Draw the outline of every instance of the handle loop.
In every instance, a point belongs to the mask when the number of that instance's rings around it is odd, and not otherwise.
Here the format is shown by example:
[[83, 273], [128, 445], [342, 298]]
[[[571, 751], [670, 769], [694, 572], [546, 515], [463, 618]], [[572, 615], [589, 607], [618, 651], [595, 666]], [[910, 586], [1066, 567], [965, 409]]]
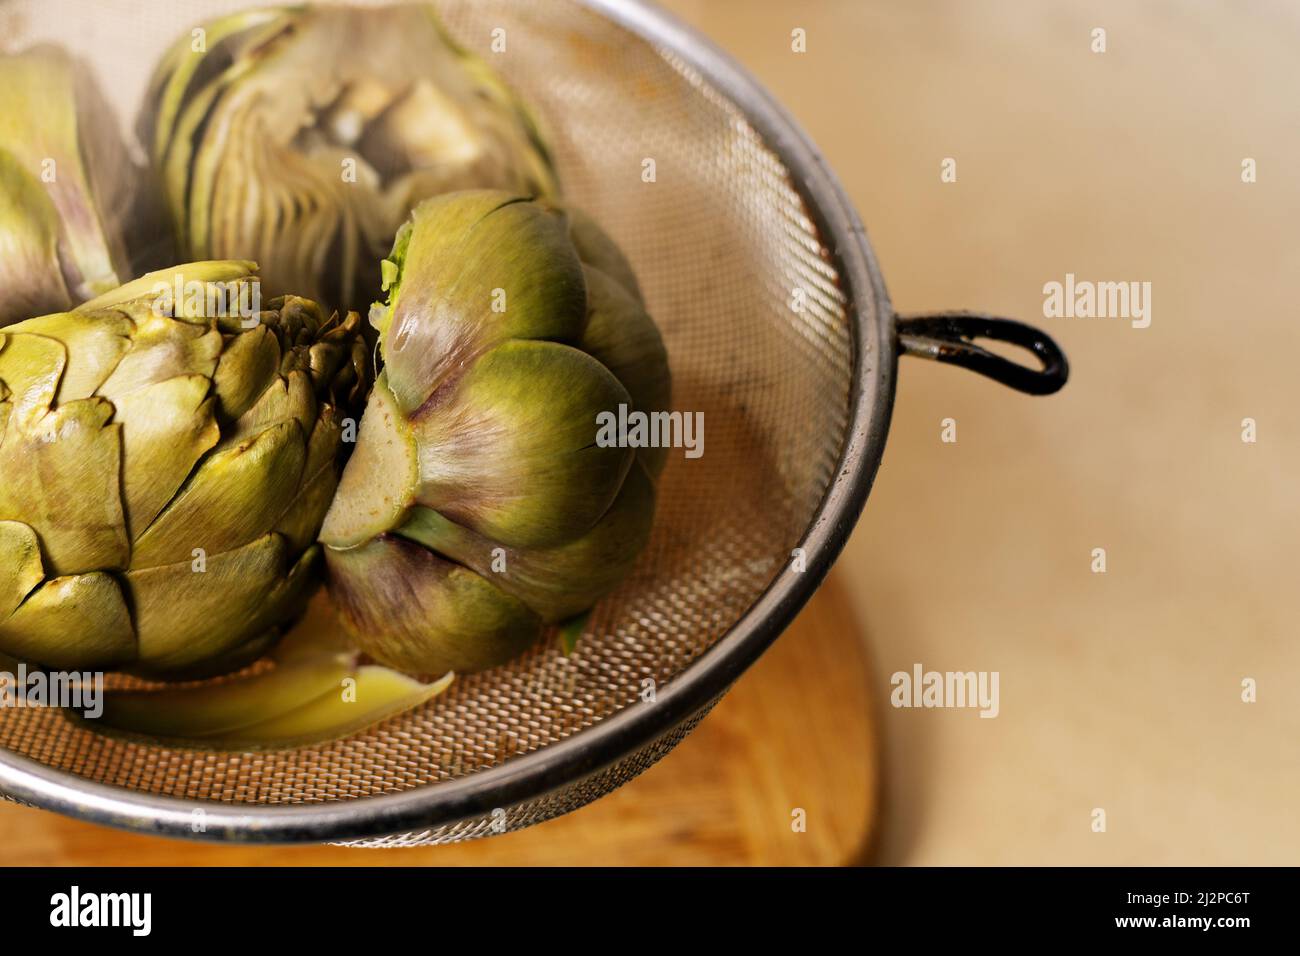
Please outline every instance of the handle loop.
[[[897, 319], [899, 343], [903, 353], [967, 368], [1024, 393], [1039, 395], [1053, 394], [1064, 386], [1069, 374], [1068, 362], [1059, 345], [1048, 335], [1030, 325], [977, 312], [956, 311], [903, 317]], [[982, 339], [1012, 343], [1034, 354], [1042, 366], [1039, 370], [1019, 364], [981, 347], [973, 340]]]

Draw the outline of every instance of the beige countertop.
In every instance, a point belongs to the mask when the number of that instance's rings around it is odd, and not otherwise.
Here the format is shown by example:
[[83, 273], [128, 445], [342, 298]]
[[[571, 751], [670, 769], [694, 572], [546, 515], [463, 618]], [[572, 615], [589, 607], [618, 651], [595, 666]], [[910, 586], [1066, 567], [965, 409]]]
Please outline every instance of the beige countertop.
[[[1293, 864], [1300, 860], [1300, 730], [1297, 559], [1300, 534], [1297, 304], [1288, 283], [1298, 274], [1300, 8], [1280, 2], [767, 2], [673, 0], [667, 5], [742, 61], [793, 113], [828, 157], [865, 221], [899, 311], [982, 308], [1042, 325], [1067, 348], [1074, 376], [1059, 396], [1028, 399], [958, 370], [905, 359], [888, 451], [865, 514], [836, 570], [852, 598], [884, 695], [895, 670], [999, 671], [1000, 716], [981, 720], [970, 710], [885, 709], [886, 810], [880, 859], [886, 863]], [[1151, 282], [1151, 326], [1137, 329], [1126, 319], [1044, 318], [1044, 285], [1070, 273], [1082, 280]], [[956, 419], [958, 441], [940, 441], [941, 419]], [[1107, 573], [1092, 573], [1092, 549], [1106, 548]], [[807, 53], [790, 51], [792, 29], [806, 30]], [[940, 163], [957, 160], [957, 182], [940, 182]], [[1257, 442], [1242, 442], [1242, 419], [1256, 419]], [[1257, 682], [1257, 703], [1241, 701], [1243, 678]], [[1256, 160], [1257, 183], [1242, 183], [1243, 159]], [[1106, 832], [1092, 832], [1093, 808], [1106, 810]], [[1096, 27], [1106, 30], [1106, 53], [1091, 52]]]

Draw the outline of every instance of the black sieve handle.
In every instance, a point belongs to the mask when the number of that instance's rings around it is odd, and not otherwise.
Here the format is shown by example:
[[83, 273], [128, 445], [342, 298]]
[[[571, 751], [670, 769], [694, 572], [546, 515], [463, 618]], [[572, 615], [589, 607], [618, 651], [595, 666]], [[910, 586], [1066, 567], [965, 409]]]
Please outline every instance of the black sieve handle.
[[[1036, 395], [1052, 394], [1065, 386], [1069, 373], [1068, 362], [1059, 345], [1048, 335], [1030, 325], [981, 313], [959, 311], [901, 317], [897, 319], [898, 342], [903, 353], [967, 368], [1019, 391]], [[1042, 367], [1035, 369], [1012, 361], [977, 345], [975, 339], [1007, 342], [1022, 347], [1036, 356]]]

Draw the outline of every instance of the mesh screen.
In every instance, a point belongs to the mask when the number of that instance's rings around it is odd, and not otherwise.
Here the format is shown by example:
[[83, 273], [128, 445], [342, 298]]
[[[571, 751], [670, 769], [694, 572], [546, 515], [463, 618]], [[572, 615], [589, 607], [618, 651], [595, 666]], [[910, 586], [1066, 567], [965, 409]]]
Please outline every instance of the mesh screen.
[[[674, 451], [661, 483], [654, 537], [629, 580], [596, 609], [575, 652], [566, 659], [552, 639], [504, 668], [458, 679], [449, 692], [422, 708], [345, 741], [292, 752], [255, 754], [184, 751], [109, 739], [72, 726], [51, 712], [0, 710], [0, 745], [71, 774], [152, 794], [251, 804], [358, 801], [370, 796], [430, 786], [504, 762], [580, 732], [637, 700], [645, 677], [664, 685], [724, 635], [788, 561], [833, 475], [847, 427], [852, 359], [847, 304], [825, 250], [783, 164], [730, 103], [682, 62], [576, 3], [476, 2], [438, 3], [453, 34], [505, 74], [533, 105], [548, 127], [566, 194], [599, 218], [630, 255], [667, 343], [675, 382], [673, 408], [704, 413], [704, 455], [691, 461]], [[146, 77], [163, 43], [214, 13], [246, 5], [215, 0], [99, 0], [0, 0], [0, 45], [17, 49], [38, 38], [63, 39], [94, 65], [126, 124], [132, 124]], [[672, 747], [695, 721], [602, 774], [533, 803], [506, 809], [505, 829], [537, 822], [587, 802], [633, 776]], [[502, 829], [498, 820], [483, 819], [374, 842], [389, 845], [462, 839]], [[507, 53], [491, 54], [488, 45], [494, 27], [506, 29]], [[311, 626], [331, 626], [324, 597], [317, 597]], [[644, 159], [655, 161], [656, 182], [642, 181]], [[802, 309], [792, 308], [795, 289], [802, 290]]]

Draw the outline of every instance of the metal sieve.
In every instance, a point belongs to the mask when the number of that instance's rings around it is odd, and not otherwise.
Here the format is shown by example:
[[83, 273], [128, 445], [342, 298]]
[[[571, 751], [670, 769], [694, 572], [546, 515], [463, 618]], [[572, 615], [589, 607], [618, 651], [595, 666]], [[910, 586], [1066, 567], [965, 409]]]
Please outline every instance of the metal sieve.
[[[453, 0], [437, 4], [456, 37], [506, 75], [548, 125], [565, 192], [599, 218], [628, 252], [668, 344], [675, 379], [674, 409], [705, 414], [705, 453], [692, 461], [677, 453], [663, 476], [653, 538], [629, 581], [598, 606], [572, 656], [549, 640], [506, 667], [460, 678], [444, 697], [344, 741], [286, 753], [191, 752], [101, 737], [40, 709], [0, 710], [0, 790], [12, 800], [127, 829], [201, 839], [268, 842], [333, 841], [378, 847], [444, 843], [522, 828], [580, 807], [636, 776], [672, 749], [780, 633], [822, 580], [855, 524], [884, 451], [900, 353], [963, 365], [1025, 392], [1045, 394], [1063, 385], [1068, 367], [1057, 345], [1031, 327], [967, 312], [906, 319], [894, 315], [862, 224], [821, 156], [780, 107], [739, 67], [700, 36], [648, 4], [615, 0]], [[40, 39], [60, 40], [92, 63], [126, 127], [133, 121], [149, 70], [166, 42], [213, 15], [250, 4], [217, 0], [99, 0], [0, 0], [0, 47], [16, 50]], [[1033, 352], [1041, 368], [1023, 367], [978, 346], [976, 339], [1001, 339]], [[328, 603], [319, 597], [305, 626], [331, 627]], [[490, 52], [494, 31], [504, 30], [505, 52]]]

